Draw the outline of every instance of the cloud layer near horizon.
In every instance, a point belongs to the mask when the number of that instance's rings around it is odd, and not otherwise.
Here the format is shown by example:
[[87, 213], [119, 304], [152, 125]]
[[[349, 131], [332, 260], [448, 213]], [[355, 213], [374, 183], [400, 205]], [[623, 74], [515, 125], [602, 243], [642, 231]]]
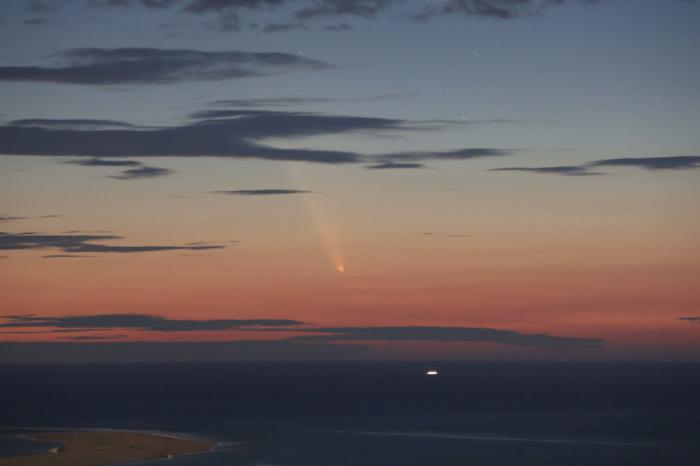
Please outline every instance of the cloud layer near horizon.
[[225, 330], [243, 327], [290, 326], [304, 324], [300, 321], [289, 319], [213, 319], [205, 320], [171, 319], [155, 315], [143, 314], [125, 313], [121, 314], [83, 315], [52, 317], [45, 317], [33, 315], [13, 315], [4, 317], [8, 322], [0, 323], [0, 328], [22, 328], [49, 327], [61, 329], [124, 329], [128, 328], [149, 331], [167, 332], [182, 331], [212, 331]]
[[[297, 327], [305, 322], [289, 319], [210, 319], [206, 320], [172, 319], [156, 315], [124, 313], [123, 314], [81, 315], [49, 317], [33, 315], [14, 315], [4, 316], [5, 322], [0, 324], [0, 329], [29, 330], [36, 328], [55, 329], [54, 331], [75, 331], [121, 329], [134, 329], [146, 331], [171, 332], [184, 331], [263, 330], [304, 334], [285, 338], [286, 340], [299, 343], [327, 343], [347, 341], [412, 342], [420, 341], [439, 342], [486, 342], [510, 345], [550, 348], [571, 347], [594, 347], [604, 342], [600, 339], [594, 338], [562, 337], [545, 334], [528, 334], [509, 330], [475, 327], [402, 326], [388, 327]], [[267, 329], [250, 327], [272, 327]]]

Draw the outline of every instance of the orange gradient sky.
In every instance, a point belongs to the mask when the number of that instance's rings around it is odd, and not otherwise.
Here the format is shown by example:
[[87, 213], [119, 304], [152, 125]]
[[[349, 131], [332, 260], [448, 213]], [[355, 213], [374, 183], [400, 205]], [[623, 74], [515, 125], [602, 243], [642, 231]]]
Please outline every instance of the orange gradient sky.
[[[536, 12], [495, 19], [480, 13], [412, 22], [378, 12], [374, 22], [351, 16], [352, 29], [342, 33], [311, 27], [274, 35], [243, 28], [234, 40], [204, 24], [188, 23], [177, 36], [167, 37], [155, 26], [166, 17], [189, 14], [166, 8], [86, 9], [75, 2], [50, 10], [41, 36], [28, 26], [26, 4], [12, 0], [6, 8], [7, 24], [0, 33], [0, 160], [0, 359], [3, 344], [51, 342], [89, 345], [104, 342], [285, 340], [305, 348], [347, 345], [374, 349], [374, 359], [699, 360], [700, 352], [700, 226], [700, 163], [698, 61], [700, 3], [642, 1], [632, 13], [619, 2], [552, 4]], [[279, 328], [261, 326], [173, 331], [115, 323], [78, 326], [65, 318], [109, 315], [158, 317], [174, 322], [278, 319], [302, 322]], [[382, 337], [365, 337], [373, 327], [388, 327]], [[419, 337], [394, 334], [407, 326], [420, 333]], [[276, 12], [247, 11], [261, 21]], [[49, 319], [54, 325], [38, 325], [22, 318]], [[447, 328], [466, 332], [458, 338]]]

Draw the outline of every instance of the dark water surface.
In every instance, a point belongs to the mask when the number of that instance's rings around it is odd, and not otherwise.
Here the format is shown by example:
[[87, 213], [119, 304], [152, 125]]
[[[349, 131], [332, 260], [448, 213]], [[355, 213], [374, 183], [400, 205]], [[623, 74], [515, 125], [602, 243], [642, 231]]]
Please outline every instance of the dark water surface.
[[[0, 426], [134, 429], [189, 433], [220, 441], [223, 447], [214, 453], [177, 458], [167, 463], [172, 466], [627, 466], [700, 466], [700, 364], [478, 363], [273, 363], [192, 364], [0, 366]], [[0, 450], [11, 453], [18, 445], [0, 439]], [[427, 368], [438, 368], [440, 376], [430, 377], [423, 374]]]

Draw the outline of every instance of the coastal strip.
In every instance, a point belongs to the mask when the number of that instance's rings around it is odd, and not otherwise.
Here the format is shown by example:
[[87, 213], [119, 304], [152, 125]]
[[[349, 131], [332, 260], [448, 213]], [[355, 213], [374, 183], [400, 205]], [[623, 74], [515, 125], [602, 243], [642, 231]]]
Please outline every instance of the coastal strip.
[[7, 458], [0, 458], [0, 466], [98, 466], [117, 465], [150, 460], [165, 459], [180, 455], [206, 452], [212, 450], [217, 444], [213, 442], [183, 438], [162, 434], [127, 431], [40, 431], [26, 432], [27, 436], [38, 441], [55, 442], [62, 445], [45, 453]]

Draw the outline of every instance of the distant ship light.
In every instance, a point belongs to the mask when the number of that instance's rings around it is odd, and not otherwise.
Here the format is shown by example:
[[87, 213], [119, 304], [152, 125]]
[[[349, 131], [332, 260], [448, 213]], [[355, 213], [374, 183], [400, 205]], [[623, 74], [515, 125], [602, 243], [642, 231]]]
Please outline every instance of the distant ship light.
[[428, 370], [426, 373], [426, 375], [431, 376], [436, 376], [438, 375], [438, 371], [436, 370]]

